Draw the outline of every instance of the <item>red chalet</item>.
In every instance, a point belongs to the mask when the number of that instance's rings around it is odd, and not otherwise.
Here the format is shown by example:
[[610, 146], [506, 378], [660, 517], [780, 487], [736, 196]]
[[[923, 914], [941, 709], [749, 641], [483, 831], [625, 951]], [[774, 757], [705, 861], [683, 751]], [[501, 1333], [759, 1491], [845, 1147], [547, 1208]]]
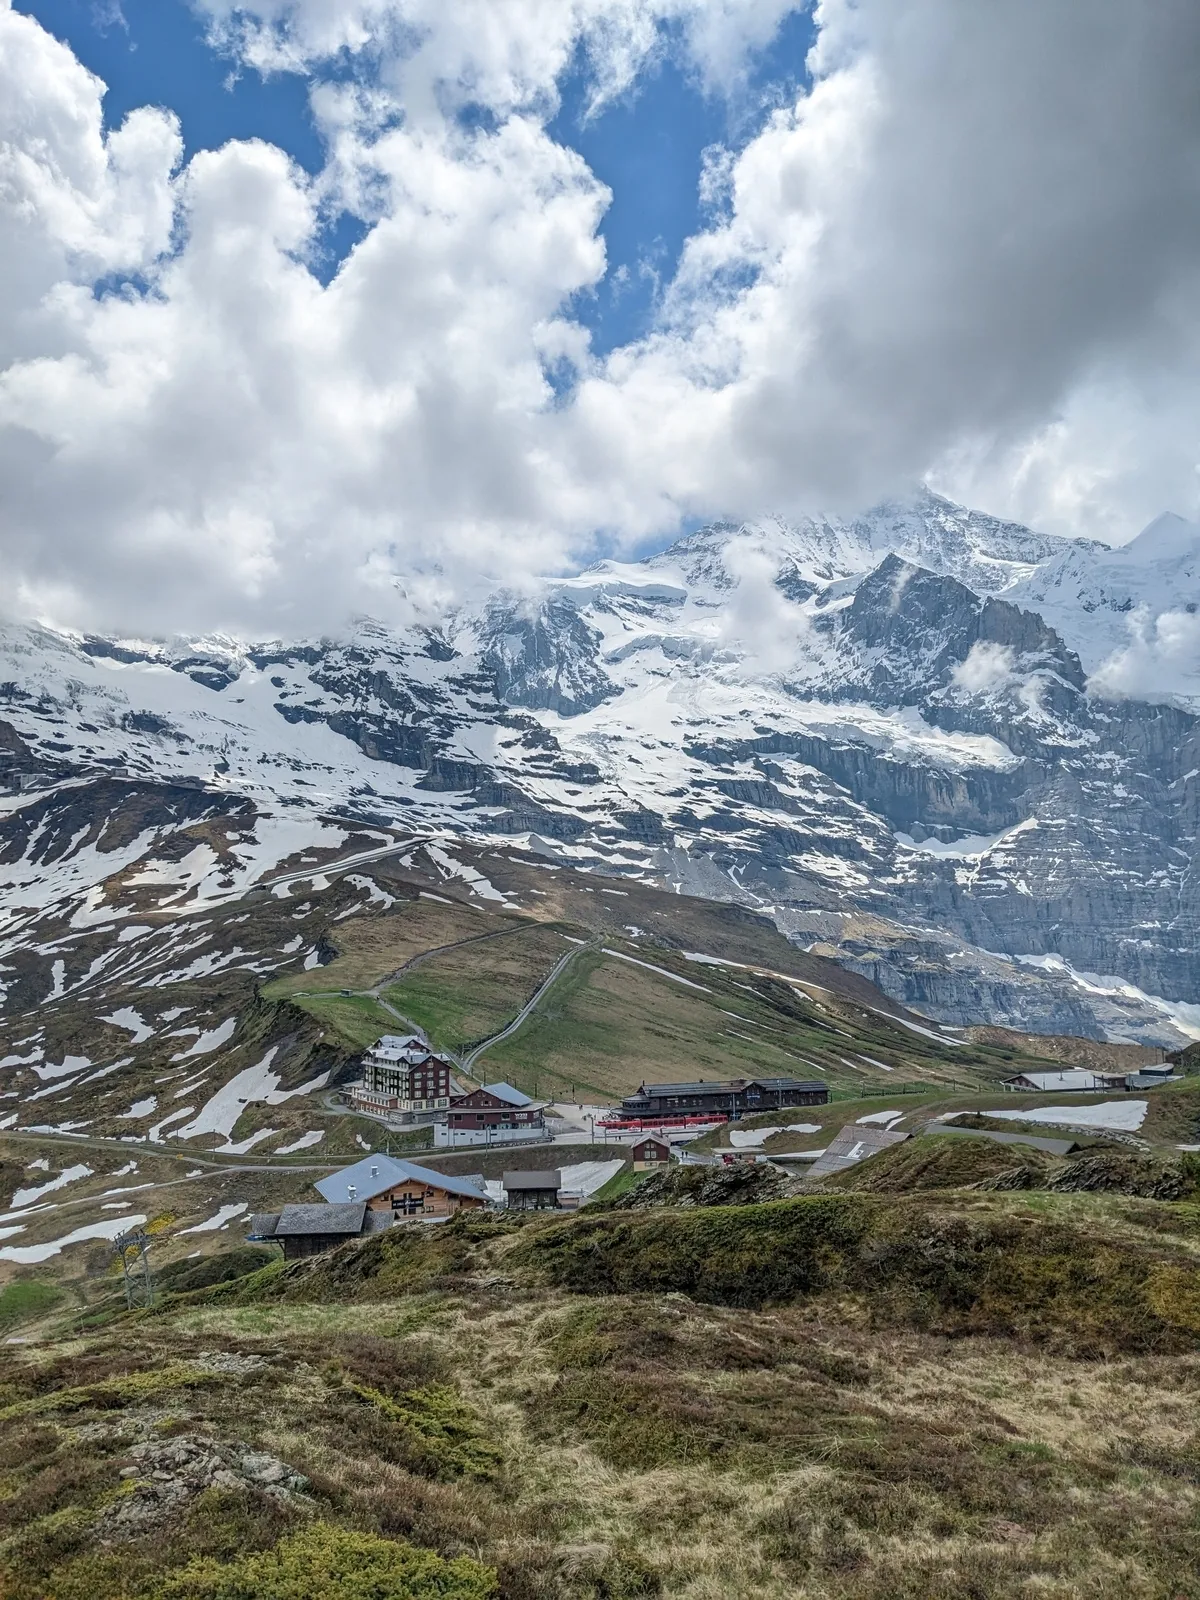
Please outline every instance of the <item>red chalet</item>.
[[441, 1149], [461, 1146], [534, 1142], [545, 1136], [544, 1103], [537, 1103], [508, 1084], [500, 1082], [473, 1090], [450, 1101], [445, 1125], [435, 1126], [435, 1145]]

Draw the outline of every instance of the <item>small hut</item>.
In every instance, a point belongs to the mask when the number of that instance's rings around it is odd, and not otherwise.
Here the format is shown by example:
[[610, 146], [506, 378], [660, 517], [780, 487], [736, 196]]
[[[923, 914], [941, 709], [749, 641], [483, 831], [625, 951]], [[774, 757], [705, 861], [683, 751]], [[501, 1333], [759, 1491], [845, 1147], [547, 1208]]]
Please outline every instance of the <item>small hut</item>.
[[559, 1209], [559, 1191], [561, 1187], [561, 1175], [558, 1169], [536, 1171], [519, 1171], [505, 1172], [502, 1181], [508, 1210]]
[[640, 1140], [632, 1146], [631, 1155], [634, 1171], [653, 1170], [670, 1163], [670, 1146], [666, 1139], [652, 1134]]

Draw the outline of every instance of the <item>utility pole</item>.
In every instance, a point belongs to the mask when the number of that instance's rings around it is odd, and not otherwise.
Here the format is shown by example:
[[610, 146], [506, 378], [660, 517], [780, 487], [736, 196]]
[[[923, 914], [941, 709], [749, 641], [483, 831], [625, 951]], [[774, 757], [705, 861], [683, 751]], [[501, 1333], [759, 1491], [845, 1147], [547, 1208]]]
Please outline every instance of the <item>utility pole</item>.
[[113, 1250], [121, 1264], [127, 1308], [131, 1310], [139, 1306], [149, 1308], [154, 1305], [154, 1286], [148, 1252], [151, 1238], [139, 1228], [119, 1235], [114, 1241]]

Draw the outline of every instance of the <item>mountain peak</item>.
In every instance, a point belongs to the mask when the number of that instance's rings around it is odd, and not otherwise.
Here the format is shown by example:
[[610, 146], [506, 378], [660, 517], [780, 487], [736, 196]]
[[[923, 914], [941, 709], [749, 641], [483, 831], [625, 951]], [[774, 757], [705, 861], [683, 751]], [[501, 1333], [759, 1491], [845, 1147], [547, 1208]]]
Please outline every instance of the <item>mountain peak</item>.
[[1140, 563], [1171, 561], [1200, 554], [1200, 525], [1168, 511], [1153, 519], [1124, 549], [1123, 554], [1128, 558]]

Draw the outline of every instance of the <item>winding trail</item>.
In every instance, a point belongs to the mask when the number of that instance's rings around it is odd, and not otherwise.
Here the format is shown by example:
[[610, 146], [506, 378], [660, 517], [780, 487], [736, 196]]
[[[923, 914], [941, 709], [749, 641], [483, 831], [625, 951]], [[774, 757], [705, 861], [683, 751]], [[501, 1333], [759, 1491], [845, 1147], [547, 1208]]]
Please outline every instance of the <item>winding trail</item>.
[[[529, 923], [471, 936], [417, 953], [372, 986], [362, 990], [298, 990], [288, 998], [369, 998], [412, 1032], [425, 1039], [425, 1030], [397, 1009], [382, 993], [385, 989], [433, 957], [470, 945], [498, 939], [529, 931]], [[600, 948], [598, 938], [571, 948], [559, 959], [515, 1017], [497, 1032], [460, 1053], [444, 1046], [441, 1053], [448, 1057], [463, 1076], [479, 1082], [472, 1070], [475, 1063], [486, 1051], [518, 1031], [544, 997], [575, 959], [583, 952]]]
[[474, 1076], [471, 1070], [478, 1058], [491, 1048], [516, 1032], [524, 1023], [545, 995], [572, 962], [586, 951], [598, 949], [600, 943], [596, 940], [570, 949], [559, 960], [515, 1018], [499, 1032], [475, 1046], [463, 1056], [459, 1065], [465, 1075]]
[[432, 832], [412, 836], [404, 841], [334, 860], [323, 865], [317, 864], [295, 869], [267, 878], [263, 878], [251, 886], [251, 891], [273, 890], [277, 886], [312, 879], [319, 876], [330, 877], [340, 876], [358, 866], [383, 859], [391, 855], [412, 850], [440, 836]]

